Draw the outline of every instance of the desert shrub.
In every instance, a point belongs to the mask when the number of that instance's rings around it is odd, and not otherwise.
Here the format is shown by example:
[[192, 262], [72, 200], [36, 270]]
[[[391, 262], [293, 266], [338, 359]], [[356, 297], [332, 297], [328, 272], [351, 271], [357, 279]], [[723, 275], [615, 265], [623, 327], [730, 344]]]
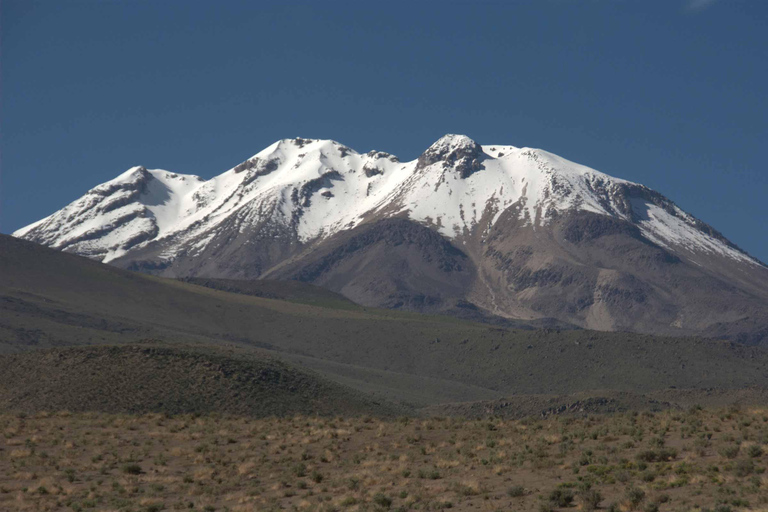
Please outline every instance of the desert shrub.
[[377, 493], [373, 498], [373, 502], [378, 505], [387, 509], [391, 507], [392, 503], [392, 499], [382, 493]]
[[552, 505], [559, 507], [568, 507], [573, 503], [574, 499], [574, 494], [571, 490], [565, 489], [554, 489], [549, 495], [549, 500]]
[[473, 487], [465, 484], [455, 483], [453, 486], [453, 490], [458, 494], [464, 496], [473, 496], [479, 494], [479, 491]]
[[754, 462], [750, 459], [742, 459], [737, 462], [734, 468], [734, 474], [738, 477], [746, 477], [754, 472]]
[[582, 510], [589, 511], [596, 510], [599, 506], [600, 502], [603, 500], [603, 496], [597, 490], [591, 489], [580, 492], [580, 499], [582, 503]]
[[523, 486], [516, 485], [518, 486], [513, 486], [508, 489], [507, 492], [508, 496], [513, 497], [521, 497], [525, 495], [525, 490]]
[[139, 475], [142, 471], [141, 467], [137, 464], [127, 464], [122, 467], [122, 471], [127, 474], [135, 475]]
[[633, 511], [645, 500], [646, 496], [645, 492], [643, 490], [636, 488], [630, 488], [627, 492], [627, 499]]
[[707, 448], [711, 446], [711, 442], [707, 439], [705, 437], [701, 437], [694, 440], [693, 444], [695, 452], [700, 456], [705, 456], [707, 452]]
[[422, 469], [418, 471], [418, 478], [423, 479], [429, 479], [436, 480], [441, 478], [440, 472], [436, 470], [428, 471]]
[[740, 445], [731, 445], [722, 448], [717, 452], [722, 456], [731, 459], [733, 459], [737, 457], [739, 453], [740, 449]]
[[300, 463], [293, 467], [293, 472], [296, 476], [301, 478], [302, 477], [306, 476], [306, 468], [307, 470], [306, 464], [302, 463]]
[[763, 452], [762, 448], [757, 445], [753, 445], [748, 448], [748, 449], [747, 453], [749, 457], [756, 458], [762, 456]]

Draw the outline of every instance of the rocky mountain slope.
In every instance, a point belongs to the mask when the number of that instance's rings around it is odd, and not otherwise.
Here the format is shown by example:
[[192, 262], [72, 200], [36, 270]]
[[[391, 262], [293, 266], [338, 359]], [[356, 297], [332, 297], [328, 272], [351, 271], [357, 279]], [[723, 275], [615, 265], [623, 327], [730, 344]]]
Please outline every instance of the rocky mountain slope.
[[487, 318], [491, 316], [541, 322], [562, 322], [597, 330], [625, 330], [674, 335], [701, 334], [757, 343], [768, 338], [768, 269], [708, 225], [681, 210], [672, 201], [642, 185], [615, 178], [541, 150], [499, 145], [481, 145], [463, 135], [445, 135], [414, 161], [402, 162], [392, 155], [374, 151], [362, 155], [334, 141], [297, 139], [279, 141], [228, 171], [207, 181], [198, 177], [136, 167], [95, 188], [60, 211], [13, 234], [18, 237], [122, 267], [170, 277], [301, 280], [334, 290], [361, 304]]

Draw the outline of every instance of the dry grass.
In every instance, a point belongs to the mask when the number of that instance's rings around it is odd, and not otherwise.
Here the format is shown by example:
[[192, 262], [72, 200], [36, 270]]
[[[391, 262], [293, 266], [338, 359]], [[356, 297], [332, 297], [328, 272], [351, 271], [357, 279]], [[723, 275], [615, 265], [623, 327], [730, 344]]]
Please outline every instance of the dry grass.
[[687, 511], [768, 510], [768, 479], [765, 475], [768, 434], [768, 410], [706, 410], [692, 409], [688, 411], [516, 421], [406, 418], [384, 421], [367, 418], [326, 418], [302, 417], [255, 420], [240, 417], [89, 414], [0, 415], [0, 510], [208, 510], [234, 511], [267, 510], [505, 510], [594, 510]]

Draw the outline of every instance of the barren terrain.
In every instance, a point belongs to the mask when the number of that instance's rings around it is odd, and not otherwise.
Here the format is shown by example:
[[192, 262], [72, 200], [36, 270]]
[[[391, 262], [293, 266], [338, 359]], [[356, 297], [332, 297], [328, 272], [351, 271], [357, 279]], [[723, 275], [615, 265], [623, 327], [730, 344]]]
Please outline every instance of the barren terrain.
[[0, 415], [0, 508], [18, 510], [319, 510], [533, 510], [540, 511], [578, 509], [665, 511], [763, 509], [768, 502], [765, 445], [768, 441], [768, 408], [703, 410], [694, 406], [689, 410], [520, 420], [437, 418], [432, 419], [355, 417], [324, 418], [305, 416], [260, 419], [217, 415], [133, 415], [69, 412]]

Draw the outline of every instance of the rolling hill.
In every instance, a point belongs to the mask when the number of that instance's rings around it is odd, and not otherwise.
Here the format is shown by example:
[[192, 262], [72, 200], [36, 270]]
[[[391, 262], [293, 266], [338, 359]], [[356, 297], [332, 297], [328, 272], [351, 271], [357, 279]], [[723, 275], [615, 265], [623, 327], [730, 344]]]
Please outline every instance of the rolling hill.
[[669, 338], [638, 334], [556, 329], [524, 330], [506, 329], [444, 317], [355, 306], [346, 302], [315, 305], [227, 292], [180, 281], [130, 272], [3, 235], [0, 239], [0, 347], [7, 353], [73, 345], [111, 345], [149, 340], [172, 345], [223, 348], [274, 357], [290, 365], [311, 369], [325, 378], [376, 398], [415, 407], [433, 404], [497, 399], [509, 395], [534, 394], [567, 394], [597, 390], [648, 392], [670, 388], [714, 388], [732, 390], [765, 385], [768, 354], [765, 349], [728, 342], [693, 338]]

